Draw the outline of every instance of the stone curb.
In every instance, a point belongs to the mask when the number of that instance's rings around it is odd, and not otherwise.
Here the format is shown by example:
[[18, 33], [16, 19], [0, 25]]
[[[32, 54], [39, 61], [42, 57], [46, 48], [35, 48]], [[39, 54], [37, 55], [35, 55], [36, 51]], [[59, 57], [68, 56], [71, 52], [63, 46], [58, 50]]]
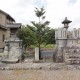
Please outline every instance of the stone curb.
[[76, 68], [74, 67], [75, 68], [71, 67], [64, 68], [54, 67], [39, 67], [33, 68], [35, 67], [25, 68], [15, 68], [3, 67], [4, 68], [0, 68], [0, 70], [80, 70], [80, 68]]

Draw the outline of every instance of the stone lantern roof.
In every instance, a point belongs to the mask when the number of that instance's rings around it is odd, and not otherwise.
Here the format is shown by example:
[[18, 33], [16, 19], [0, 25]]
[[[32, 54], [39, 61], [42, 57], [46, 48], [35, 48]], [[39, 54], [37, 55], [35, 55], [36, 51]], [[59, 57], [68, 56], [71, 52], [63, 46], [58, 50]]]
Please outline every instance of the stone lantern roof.
[[68, 24], [72, 22], [73, 21], [68, 20], [66, 16], [65, 19], [62, 23], [63, 24]]
[[62, 23], [63, 25], [64, 23], [64, 28], [68, 29], [69, 25], [67, 25], [73, 21], [68, 20], [66, 16], [65, 19]]

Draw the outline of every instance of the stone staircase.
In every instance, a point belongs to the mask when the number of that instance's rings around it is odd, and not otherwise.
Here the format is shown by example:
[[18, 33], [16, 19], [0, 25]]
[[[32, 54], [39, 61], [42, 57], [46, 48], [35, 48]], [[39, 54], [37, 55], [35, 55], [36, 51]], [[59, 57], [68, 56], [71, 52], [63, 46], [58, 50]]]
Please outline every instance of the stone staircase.
[[63, 56], [64, 58], [65, 63], [68, 64], [80, 64], [80, 48], [79, 47], [75, 48], [71, 47], [70, 49], [69, 46], [67, 50], [66, 48], [66, 51], [64, 48], [65, 51], [64, 52]]

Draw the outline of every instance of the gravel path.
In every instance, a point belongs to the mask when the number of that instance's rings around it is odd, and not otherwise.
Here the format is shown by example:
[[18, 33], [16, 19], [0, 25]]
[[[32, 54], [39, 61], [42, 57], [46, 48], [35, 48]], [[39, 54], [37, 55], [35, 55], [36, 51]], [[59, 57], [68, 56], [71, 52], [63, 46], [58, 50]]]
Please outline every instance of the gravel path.
[[[23, 63], [9, 64], [0, 63], [0, 69], [1, 69], [0, 72], [0, 80], [80, 80], [80, 65], [66, 65], [62, 63]], [[1, 68], [5, 68], [5, 69], [2, 70]], [[15, 69], [15, 68], [19, 68], [20, 69]], [[9, 69], [12, 68], [14, 69]], [[24, 69], [27, 68], [29, 69]]]
[[5, 70], [7, 71], [2, 70], [2, 72], [0, 69], [0, 80], [80, 80], [80, 71], [76, 70]]

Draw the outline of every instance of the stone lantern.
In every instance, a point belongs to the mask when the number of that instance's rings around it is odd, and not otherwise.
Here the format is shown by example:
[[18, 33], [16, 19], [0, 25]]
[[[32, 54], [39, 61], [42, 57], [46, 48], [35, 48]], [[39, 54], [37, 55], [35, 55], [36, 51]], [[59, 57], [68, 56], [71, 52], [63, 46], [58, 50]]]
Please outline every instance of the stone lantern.
[[64, 28], [68, 29], [69, 25], [67, 25], [73, 21], [68, 20], [66, 16], [65, 19], [62, 23], [63, 25], [64, 23]]

